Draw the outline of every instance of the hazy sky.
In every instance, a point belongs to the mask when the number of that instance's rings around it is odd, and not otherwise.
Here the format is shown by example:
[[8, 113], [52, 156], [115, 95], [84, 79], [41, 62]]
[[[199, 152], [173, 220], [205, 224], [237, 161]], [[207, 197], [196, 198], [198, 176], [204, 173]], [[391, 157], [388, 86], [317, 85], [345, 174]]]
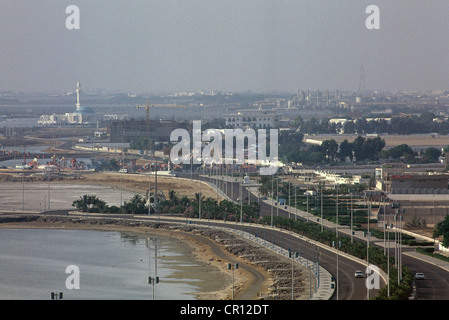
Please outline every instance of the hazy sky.
[[[79, 79], [85, 91], [104, 89], [111, 91], [138, 93], [209, 90], [229, 91], [312, 90], [358, 90], [361, 64], [363, 65], [366, 90], [449, 89], [449, 1], [373, 0], [177, 0], [0, 0], [0, 90], [41, 91], [57, 91], [74, 90]], [[369, 30], [365, 27], [366, 7], [374, 4], [380, 7], [380, 30]], [[80, 30], [67, 30], [65, 23], [68, 16], [65, 12], [68, 5], [77, 5], [80, 10]]]

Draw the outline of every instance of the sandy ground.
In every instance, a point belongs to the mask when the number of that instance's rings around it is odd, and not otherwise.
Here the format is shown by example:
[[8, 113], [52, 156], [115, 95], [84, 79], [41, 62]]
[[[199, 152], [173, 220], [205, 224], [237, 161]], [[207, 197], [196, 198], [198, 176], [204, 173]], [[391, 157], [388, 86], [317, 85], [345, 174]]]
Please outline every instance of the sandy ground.
[[[213, 281], [202, 281], [201, 288], [202, 294], [197, 295], [197, 299], [208, 300], [226, 300], [231, 299], [232, 289], [232, 271], [226, 269], [228, 262], [237, 260], [240, 265], [246, 264], [249, 268], [256, 269], [264, 276], [263, 284], [259, 292], [262, 296], [269, 293], [269, 289], [273, 281], [269, 273], [261, 267], [253, 265], [229, 252], [225, 247], [204, 236], [199, 237], [190, 235], [186, 232], [157, 230], [137, 227], [127, 227], [115, 225], [105, 226], [82, 224], [52, 224], [35, 222], [33, 223], [8, 223], [0, 224], [0, 228], [39, 228], [86, 229], [116, 231], [126, 231], [144, 234], [159, 232], [181, 240], [192, 248], [193, 258], [208, 266], [208, 274]], [[80, 186], [87, 187], [81, 192], [88, 192], [92, 186], [112, 187], [116, 191], [121, 188], [130, 194], [136, 193], [145, 194], [149, 181], [153, 188], [155, 176], [132, 174], [106, 173], [86, 173], [82, 178], [73, 180], [67, 179], [50, 182], [52, 193], [52, 202], [56, 200], [57, 190], [65, 197], [78, 197], [82, 194], [74, 194], [66, 195], [66, 193], [80, 192]], [[179, 196], [186, 196], [192, 199], [199, 190], [199, 181], [183, 178], [158, 176], [158, 188], [162, 190], [167, 197], [170, 189], [176, 191]], [[251, 274], [240, 268], [234, 272], [234, 298], [238, 299], [240, 294], [244, 291], [251, 282], [252, 278]], [[216, 192], [203, 182], [201, 188], [204, 196], [216, 198]], [[28, 182], [24, 185], [28, 191], [32, 189], [33, 185], [37, 187], [42, 184], [42, 180], [35, 182]], [[12, 186], [10, 182], [4, 181], [2, 188]], [[111, 197], [117, 197], [121, 193], [111, 192]], [[20, 211], [22, 198], [21, 195], [16, 205], [20, 205]], [[217, 277], [223, 279], [217, 286]], [[230, 257], [225, 262], [223, 256]], [[52, 209], [57, 209], [54, 203]], [[32, 197], [29, 193], [25, 197]], [[12, 195], [12, 199], [19, 197]], [[70, 186], [68, 189], [63, 185]]]
[[[103, 172], [99, 173], [86, 174], [83, 179], [74, 181], [77, 183], [93, 184], [108, 185], [112, 185], [119, 189], [120, 185], [124, 189], [138, 193], [145, 193], [150, 184], [152, 190], [155, 186], [155, 175], [150, 176], [141, 174], [121, 174], [113, 172]], [[158, 189], [163, 191], [165, 196], [168, 197], [169, 190], [175, 190], [180, 197], [185, 195], [190, 198], [195, 198], [195, 193], [199, 193], [200, 186], [199, 181], [187, 179], [188, 178], [168, 177], [158, 175]], [[204, 182], [202, 182], [201, 191], [204, 197], [209, 197], [216, 198], [216, 193]], [[61, 183], [67, 182], [63, 180], [59, 182]]]
[[[231, 271], [226, 269], [227, 261], [223, 261], [223, 258], [214, 254], [210, 244], [213, 241], [203, 236], [193, 236], [186, 232], [150, 229], [141, 227], [127, 227], [115, 225], [97, 225], [66, 223], [51, 224], [43, 222], [21, 222], [19, 223], [6, 223], [0, 224], [0, 228], [15, 228], [67, 229], [104, 231], [133, 232], [145, 236], [149, 234], [159, 234], [177, 239], [188, 245], [192, 250], [191, 258], [195, 261], [205, 265], [207, 270], [202, 276], [204, 281], [198, 283], [201, 293], [195, 295], [198, 300], [230, 300], [232, 296], [232, 276]], [[214, 244], [219, 247], [222, 253], [234, 260], [238, 260], [240, 265], [246, 264], [262, 273], [265, 277], [263, 289], [260, 293], [264, 295], [268, 294], [272, 282], [267, 271], [262, 268], [250, 265], [246, 261], [231, 254], [222, 245]], [[241, 268], [234, 271], [234, 299], [239, 299], [239, 295], [244, 291], [245, 287], [251, 280], [251, 276]], [[185, 270], [184, 277], [189, 278], [189, 271]]]
[[[434, 146], [436, 147], [449, 145], [449, 136], [445, 135], [435, 135], [435, 136], [428, 134], [418, 135], [420, 134], [412, 135], [384, 135], [380, 134], [379, 137], [385, 140], [386, 147], [390, 148], [402, 144], [406, 144], [412, 147], [423, 146]], [[310, 135], [304, 138], [306, 138], [324, 141], [324, 140], [333, 139], [339, 143], [346, 139], [350, 142], [354, 141], [358, 135], [352, 134], [341, 134], [322, 135], [318, 134], [316, 135]]]

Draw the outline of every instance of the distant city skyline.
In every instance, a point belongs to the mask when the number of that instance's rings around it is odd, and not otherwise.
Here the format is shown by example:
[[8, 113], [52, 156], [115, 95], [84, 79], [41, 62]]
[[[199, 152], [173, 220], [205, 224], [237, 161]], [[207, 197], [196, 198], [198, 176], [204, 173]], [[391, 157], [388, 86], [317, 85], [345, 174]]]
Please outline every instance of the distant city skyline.
[[[297, 1], [279, 0], [165, 0], [97, 1], [79, 0], [63, 1], [41, 0], [3, 1], [0, 12], [0, 91], [9, 90], [24, 92], [62, 92], [75, 90], [77, 81], [81, 81], [84, 91], [99, 91], [144, 94], [155, 94], [187, 91], [258, 92], [309, 90], [329, 90], [358, 91], [362, 67], [365, 89], [380, 91], [449, 89], [449, 44], [446, 38], [449, 31], [449, 2], [445, 0], [426, 1], [410, 0], [384, 1], [349, 0], [338, 2], [329, 0]], [[369, 15], [364, 11], [370, 4], [380, 7], [380, 30], [368, 30], [364, 24]], [[66, 7], [76, 5], [80, 10], [80, 30], [67, 30], [65, 23], [67, 18]]]

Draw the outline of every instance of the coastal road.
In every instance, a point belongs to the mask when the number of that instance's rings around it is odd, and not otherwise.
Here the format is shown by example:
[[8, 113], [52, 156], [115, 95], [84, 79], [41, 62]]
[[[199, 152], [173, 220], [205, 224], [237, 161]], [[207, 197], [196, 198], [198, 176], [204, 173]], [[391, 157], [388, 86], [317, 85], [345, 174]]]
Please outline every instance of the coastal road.
[[[449, 300], [449, 271], [443, 269], [436, 265], [409, 255], [404, 254], [402, 259], [403, 265], [407, 267], [414, 273], [419, 272], [423, 272], [426, 276], [426, 280], [415, 281], [416, 289], [416, 299], [421, 300]], [[366, 299], [366, 288], [363, 279], [355, 279], [354, 274], [355, 270], [360, 270], [364, 271], [365, 266], [358, 265], [346, 259], [339, 257], [339, 266], [338, 271], [339, 285], [340, 289], [338, 298], [342, 300], [353, 300]], [[321, 255], [320, 264], [324, 267], [337, 279], [336, 255], [332, 252], [322, 250]], [[238, 182], [234, 182], [222, 183], [218, 181], [219, 188], [230, 197], [233, 195], [232, 200], [238, 201], [240, 191]], [[272, 216], [272, 208], [271, 204], [260, 201], [260, 216]], [[247, 187], [242, 187], [243, 201], [248, 201], [248, 196], [251, 201], [258, 201], [258, 197], [250, 192]], [[276, 204], [273, 208], [273, 216], [278, 216], [289, 217], [289, 212]], [[280, 241], [279, 245], [287, 248], [286, 241]], [[391, 249], [390, 256], [394, 256], [394, 249]], [[337, 299], [336, 294], [334, 294], [333, 299]], [[407, 249], [403, 249], [405, 254]], [[192, 176], [194, 179], [199, 177]]]
[[[338, 269], [337, 266], [337, 254], [332, 250], [327, 250], [323, 248], [319, 248], [319, 259], [320, 265], [330, 272], [336, 280], [338, 278], [338, 300], [362, 300], [366, 299], [366, 288], [364, 284], [364, 279], [354, 279], [354, 273], [357, 270], [364, 270], [366, 266], [355, 262], [342, 256], [338, 256]], [[404, 265], [408, 267], [414, 272], [422, 272], [426, 275], [426, 279], [421, 281], [416, 281], [417, 293], [417, 299], [422, 300], [449, 300], [449, 272], [439, 267], [428, 262], [406, 254], [406, 250], [404, 249], [403, 261]], [[253, 234], [257, 233], [261, 238], [264, 231], [266, 239], [275, 242], [276, 245], [288, 250], [289, 246], [294, 251], [300, 251], [312, 260], [317, 257], [311, 254], [317, 250], [315, 246], [305, 241], [296, 240], [283, 233], [265, 230], [256, 230], [253, 225], [250, 230]], [[229, 182], [222, 185], [226, 187], [228, 196], [232, 194], [235, 202], [239, 195], [239, 189], [237, 181], [232, 184]], [[261, 202], [261, 216], [271, 216], [271, 205], [268, 203]], [[279, 212], [280, 216], [288, 217], [289, 212], [281, 208], [273, 207], [274, 216]], [[247, 201], [248, 191], [246, 187], [242, 188], [243, 196], [242, 198]], [[257, 197], [250, 193], [250, 201], [257, 201]], [[192, 179], [198, 179], [198, 175], [193, 175]], [[337, 299], [337, 295], [335, 293], [332, 299]], [[389, 256], [395, 256], [392, 251]], [[234, 192], [230, 191], [233, 185]], [[111, 217], [117, 217], [117, 215], [111, 215]]]
[[[337, 255], [333, 250], [322, 247], [318, 248], [309, 242], [300, 240], [293, 236], [273, 230], [258, 230], [254, 227], [250, 230], [244, 230], [254, 234], [258, 232], [257, 234], [268, 233], [266, 236], [268, 240], [276, 245], [285, 249], [290, 249], [294, 252], [300, 252], [305, 255], [305, 258], [315, 262], [319, 254], [319, 264], [326, 269], [337, 280], [337, 286], [331, 299], [338, 300], [366, 300], [368, 295], [371, 297], [377, 293], [372, 290], [367, 292], [364, 278], [355, 278], [354, 274], [356, 270], [364, 271], [367, 266], [358, 262], [338, 254], [338, 266], [337, 263]], [[232, 200], [237, 201], [240, 194], [239, 186], [238, 182], [219, 184], [220, 187], [223, 187], [222, 191], [227, 193], [228, 197], [234, 196]], [[260, 216], [271, 216], [272, 212], [272, 206], [262, 201], [260, 204]], [[243, 201], [248, 201], [249, 196], [251, 201], [258, 201], [258, 197], [249, 192], [245, 186], [242, 190], [242, 197]], [[289, 217], [289, 212], [279, 207], [273, 206], [273, 216], [278, 216]]]

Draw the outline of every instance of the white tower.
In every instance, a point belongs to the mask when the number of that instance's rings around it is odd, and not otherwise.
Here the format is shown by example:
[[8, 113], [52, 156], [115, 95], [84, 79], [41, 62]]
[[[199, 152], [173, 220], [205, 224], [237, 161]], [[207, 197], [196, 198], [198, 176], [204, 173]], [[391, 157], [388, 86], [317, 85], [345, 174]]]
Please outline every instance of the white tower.
[[77, 90], [76, 88], [77, 97], [76, 110], [79, 110], [80, 108], [80, 83], [78, 80], [77, 85]]

